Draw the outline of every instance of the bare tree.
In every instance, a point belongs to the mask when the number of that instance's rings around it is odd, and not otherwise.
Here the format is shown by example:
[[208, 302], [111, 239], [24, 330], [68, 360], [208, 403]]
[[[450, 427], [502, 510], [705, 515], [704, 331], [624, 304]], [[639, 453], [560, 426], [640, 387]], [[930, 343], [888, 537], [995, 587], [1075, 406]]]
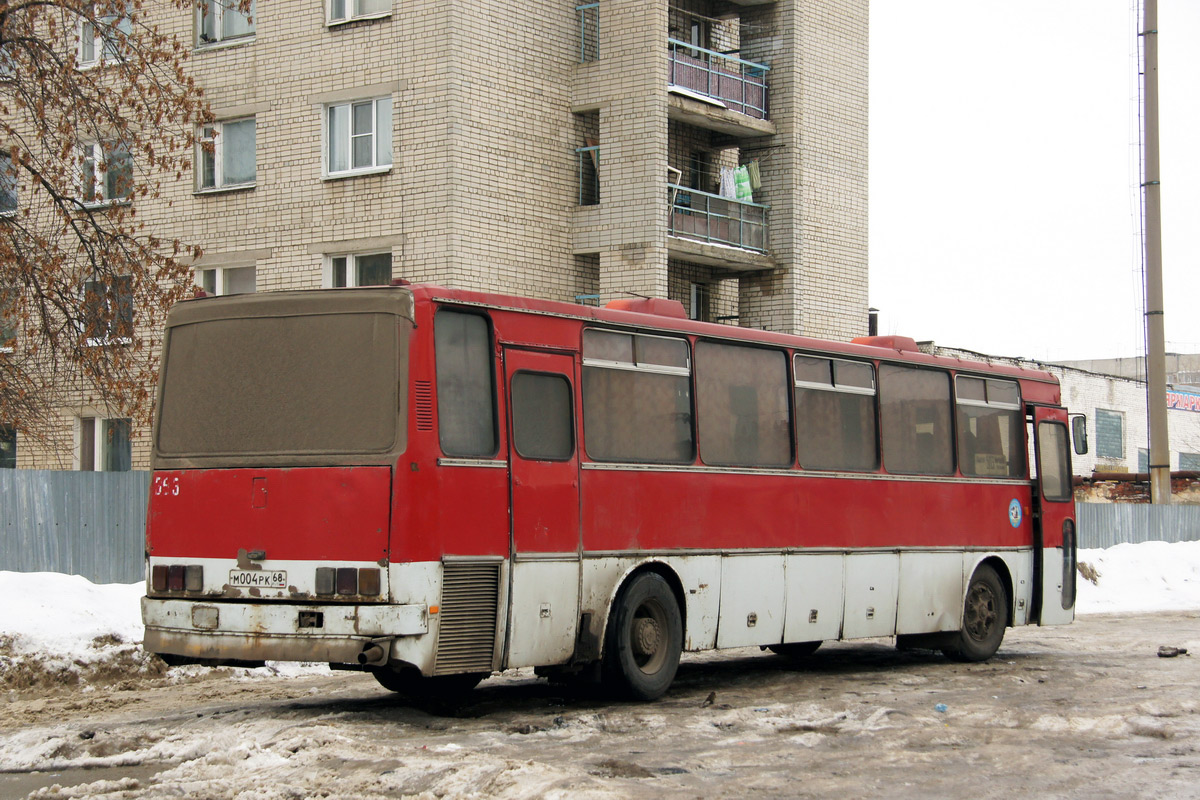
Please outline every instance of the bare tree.
[[16, 426], [24, 435], [39, 439], [58, 423], [57, 409], [72, 396], [142, 422], [150, 415], [162, 318], [168, 308], [192, 289], [191, 265], [200, 249], [154, 235], [138, 207], [168, 202], [161, 194], [163, 180], [180, 180], [189, 172], [198, 126], [212, 120], [201, 90], [184, 69], [190, 45], [160, 31], [151, 12], [195, 13], [193, 0], [159, 0], [151, 9], [140, 0], [0, 0], [0, 423]]

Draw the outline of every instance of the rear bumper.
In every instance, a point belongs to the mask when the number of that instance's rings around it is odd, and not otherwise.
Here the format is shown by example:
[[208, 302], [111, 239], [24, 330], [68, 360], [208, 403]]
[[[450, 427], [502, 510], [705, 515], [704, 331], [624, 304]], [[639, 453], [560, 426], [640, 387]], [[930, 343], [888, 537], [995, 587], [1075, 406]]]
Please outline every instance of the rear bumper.
[[184, 656], [189, 658], [252, 661], [270, 660], [357, 663], [359, 655], [370, 642], [377, 639], [420, 636], [429, 632], [428, 608], [424, 605], [300, 605], [273, 603], [212, 602], [144, 597], [142, 601], [142, 614], [145, 625], [144, 647], [147, 652]]

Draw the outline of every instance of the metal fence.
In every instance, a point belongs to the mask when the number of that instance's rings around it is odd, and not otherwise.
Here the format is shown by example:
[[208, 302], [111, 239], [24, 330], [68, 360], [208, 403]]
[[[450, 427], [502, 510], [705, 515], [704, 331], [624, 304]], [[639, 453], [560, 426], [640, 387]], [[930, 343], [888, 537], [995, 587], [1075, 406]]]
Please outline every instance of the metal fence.
[[1080, 548], [1106, 548], [1122, 543], [1137, 543], [1149, 541], [1179, 542], [1200, 540], [1200, 505], [1168, 505], [1093, 503], [1076, 503]]
[[144, 579], [144, 532], [150, 475], [148, 471], [124, 472], [92, 472], [0, 469], [0, 570], [27, 572], [49, 571], [80, 575], [96, 583], [132, 583]]

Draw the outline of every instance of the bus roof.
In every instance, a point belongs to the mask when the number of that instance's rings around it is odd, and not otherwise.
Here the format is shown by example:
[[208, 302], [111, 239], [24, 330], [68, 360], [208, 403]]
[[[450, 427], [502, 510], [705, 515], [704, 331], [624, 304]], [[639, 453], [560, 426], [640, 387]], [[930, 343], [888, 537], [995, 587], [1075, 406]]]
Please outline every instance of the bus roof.
[[[1045, 386], [1040, 390], [1032, 386], [1023, 392], [1026, 401], [1058, 405], [1060, 401], [1058, 378], [1048, 371], [955, 357], [937, 356], [919, 351], [914, 340], [904, 337], [865, 337], [848, 342], [843, 342], [691, 320], [682, 315], [682, 306], [676, 302], [678, 313], [670, 313], [665, 301], [649, 302], [641, 306], [625, 301], [620, 304], [625, 308], [601, 307], [467, 290], [451, 289], [431, 284], [415, 284], [408, 287], [417, 301], [442, 302], [565, 317], [614, 325], [647, 328], [750, 343], [771, 344], [813, 352], [941, 367], [954, 370], [1006, 377]], [[668, 313], [648, 313], [630, 308], [642, 307]]]

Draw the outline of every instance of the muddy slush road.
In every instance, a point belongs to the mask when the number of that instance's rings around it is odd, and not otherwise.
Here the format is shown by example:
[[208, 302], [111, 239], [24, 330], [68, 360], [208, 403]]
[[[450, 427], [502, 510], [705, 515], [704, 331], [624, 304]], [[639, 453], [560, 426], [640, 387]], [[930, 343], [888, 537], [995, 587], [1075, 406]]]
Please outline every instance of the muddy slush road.
[[[962, 798], [1074, 797], [1083, 798], [1200, 798], [1200, 612], [1132, 616], [1088, 616], [1066, 628], [1013, 628], [996, 658], [985, 664], [961, 665], [924, 651], [898, 652], [888, 640], [828, 644], [808, 660], [792, 661], [753, 649], [686, 656], [672, 690], [656, 704], [626, 704], [569, 695], [524, 671], [492, 677], [457, 707], [406, 707], [366, 675], [351, 673], [247, 681], [225, 670], [169, 686], [159, 679], [59, 694], [10, 692], [0, 707], [0, 797], [199, 798], [549, 797]], [[1186, 647], [1195, 655], [1159, 658], [1159, 645]]]

